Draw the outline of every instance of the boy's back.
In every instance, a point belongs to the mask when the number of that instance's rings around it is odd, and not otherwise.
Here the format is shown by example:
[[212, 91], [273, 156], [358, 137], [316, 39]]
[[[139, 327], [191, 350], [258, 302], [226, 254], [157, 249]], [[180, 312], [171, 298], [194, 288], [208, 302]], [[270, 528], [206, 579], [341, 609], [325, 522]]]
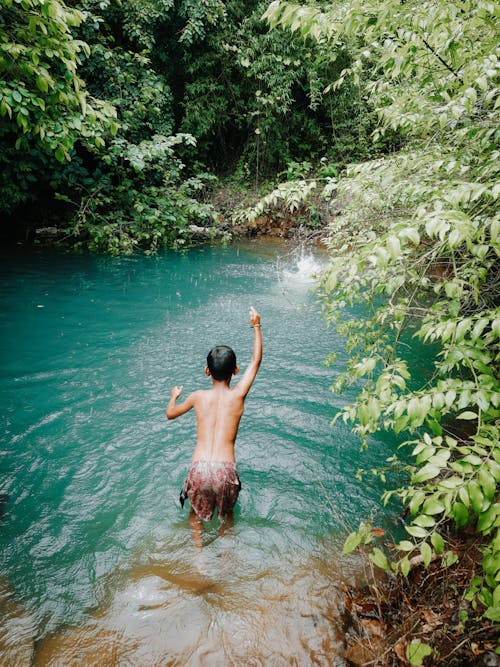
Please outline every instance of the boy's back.
[[196, 392], [193, 399], [197, 422], [197, 443], [192, 457], [193, 461], [203, 460], [208, 461], [235, 461], [234, 448], [238, 428], [244, 407], [244, 398], [238, 389], [238, 385], [232, 389], [226, 385], [218, 384], [210, 389]]
[[[182, 391], [182, 387], [176, 386], [171, 390], [171, 397], [166, 411], [167, 419], [173, 419], [194, 408], [197, 421], [197, 442], [192, 458], [193, 463], [180, 498], [189, 497], [192, 508], [199, 517], [207, 520], [211, 518], [216, 503], [218, 507], [220, 515], [231, 509], [236, 501], [240, 485], [236, 472], [234, 447], [237, 433], [244, 407], [244, 401], [259, 369], [262, 356], [262, 342], [260, 316], [252, 306], [250, 310], [250, 324], [254, 331], [254, 344], [252, 358], [240, 381], [234, 388], [230, 387], [231, 378], [239, 372], [234, 352], [226, 346], [218, 346], [209, 352], [205, 373], [212, 378], [212, 389], [193, 392], [183, 403], [177, 405], [176, 401]], [[227, 488], [237, 485], [237, 490], [232, 489], [227, 498]]]

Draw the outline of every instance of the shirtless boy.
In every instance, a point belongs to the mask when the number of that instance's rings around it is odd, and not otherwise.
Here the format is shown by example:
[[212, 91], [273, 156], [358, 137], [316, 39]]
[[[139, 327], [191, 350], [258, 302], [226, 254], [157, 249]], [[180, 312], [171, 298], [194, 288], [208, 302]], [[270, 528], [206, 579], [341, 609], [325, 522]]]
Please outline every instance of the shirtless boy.
[[237, 432], [244, 407], [244, 401], [253, 383], [259, 368], [262, 356], [262, 341], [260, 316], [252, 306], [250, 312], [250, 325], [254, 330], [254, 339], [252, 359], [240, 380], [234, 388], [230, 387], [231, 378], [239, 372], [235, 354], [232, 349], [226, 346], [218, 346], [212, 349], [207, 357], [206, 375], [212, 378], [212, 388], [193, 392], [183, 403], [175, 404], [182, 391], [182, 386], [175, 386], [171, 391], [171, 396], [166, 411], [167, 419], [173, 419], [194, 408], [197, 421], [197, 443], [192, 458], [192, 464], [181, 493], [181, 505], [188, 497], [193, 511], [197, 517], [207, 521], [211, 520], [216, 506], [221, 519], [230, 513], [236, 503], [241, 486], [236, 470], [234, 449]]

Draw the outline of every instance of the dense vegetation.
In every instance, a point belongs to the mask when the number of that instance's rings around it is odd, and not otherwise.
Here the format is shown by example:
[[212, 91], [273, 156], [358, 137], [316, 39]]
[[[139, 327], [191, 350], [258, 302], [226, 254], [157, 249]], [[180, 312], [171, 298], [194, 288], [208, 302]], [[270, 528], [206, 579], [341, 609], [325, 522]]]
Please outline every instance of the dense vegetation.
[[61, 2], [57, 0], [0, 0], [0, 210], [8, 230], [20, 220], [34, 226], [59, 226], [61, 240], [75, 246], [110, 252], [127, 252], [139, 247], [154, 249], [161, 244], [178, 245], [189, 241], [191, 225], [211, 227], [217, 217], [205, 198], [217, 175], [232, 173], [238, 182], [257, 184], [280, 171], [307, 172], [320, 157], [339, 164], [370, 154], [368, 136], [373, 118], [355, 87], [347, 85], [340, 93], [325, 92], [326, 84], [349, 64], [350, 53], [342, 47], [333, 52], [319, 44], [299, 42], [285, 32], [270, 32], [261, 17], [268, 4], [256, 1], [247, 2], [147, 0]]
[[[456, 3], [376, 0], [301, 5], [287, 2], [162, 0], [87, 0], [63, 3], [57, 0], [0, 0], [0, 210], [8, 229], [20, 219], [58, 226], [60, 238], [74, 247], [115, 253], [189, 243], [193, 225], [215, 228], [217, 216], [206, 196], [218, 176], [252, 186], [277, 175], [287, 180], [248, 214], [254, 217], [283, 201], [292, 209], [313, 208], [312, 197], [321, 198], [330, 224], [332, 261], [322, 285], [326, 314], [345, 335], [352, 360], [333, 388], [355, 382], [361, 387], [357, 401], [336, 417], [352, 423], [366, 446], [376, 429], [392, 430], [401, 437], [403, 456], [396, 452], [379, 473], [384, 480], [397, 476], [402, 486], [386, 490], [385, 501], [395, 497], [408, 507], [407, 538], [398, 544], [399, 558], [390, 557], [375, 545], [371, 558], [379, 566], [406, 576], [416, 550], [426, 565], [438, 556], [447, 567], [455, 560], [443, 527], [473, 527], [485, 537], [483, 571], [472, 578], [467, 596], [480, 616], [500, 621], [500, 507], [498, 502], [500, 393], [498, 373], [500, 326], [498, 182], [498, 52], [495, 5], [485, 0]], [[423, 380], [403, 354], [411, 335], [430, 345], [429, 358], [436, 359]], [[372, 316], [344, 321], [345, 303], [363, 302]], [[373, 539], [366, 524], [347, 538], [346, 551]], [[433, 650], [422, 643], [411, 648], [414, 665]]]
[[[378, 112], [379, 122], [374, 134], [375, 140], [390, 129], [399, 131], [404, 143], [399, 152], [347, 168], [340, 179], [329, 179], [322, 194], [340, 201], [340, 214], [331, 225], [332, 261], [322, 284], [327, 315], [345, 335], [351, 355], [347, 370], [335, 383], [335, 391], [350, 383], [360, 384], [358, 399], [335, 417], [352, 423], [366, 446], [372, 433], [383, 428], [401, 435], [406, 454], [395, 453], [378, 473], [386, 482], [389, 470], [397, 472], [402, 486], [386, 490], [384, 500], [397, 496], [410, 511], [405, 528], [409, 538], [398, 542], [400, 557], [390, 562], [380, 547], [373, 547], [371, 558], [377, 566], [408, 575], [411, 555], [419, 552], [426, 567], [437, 556], [449, 567], [457, 557], [447, 545], [444, 529], [451, 522], [458, 528], [472, 526], [486, 538], [481, 572], [473, 576], [466, 597], [480, 616], [500, 622], [500, 508], [497, 485], [500, 480], [500, 382], [498, 377], [500, 326], [500, 221], [497, 213], [499, 156], [498, 148], [498, 45], [495, 27], [495, 6], [488, 2], [371, 2], [351, 0], [322, 12], [317, 8], [273, 1], [267, 13], [269, 21], [331, 45], [350, 43], [353, 63], [332, 84], [337, 88], [352, 80], [361, 86]], [[429, 359], [435, 358], [424, 378], [403, 355], [409, 335], [429, 344]], [[346, 552], [373, 540], [368, 526], [363, 525], [346, 540]], [[434, 650], [422, 641], [408, 645], [407, 658], [416, 665]], [[344, 304], [364, 303], [372, 316], [345, 321]]]

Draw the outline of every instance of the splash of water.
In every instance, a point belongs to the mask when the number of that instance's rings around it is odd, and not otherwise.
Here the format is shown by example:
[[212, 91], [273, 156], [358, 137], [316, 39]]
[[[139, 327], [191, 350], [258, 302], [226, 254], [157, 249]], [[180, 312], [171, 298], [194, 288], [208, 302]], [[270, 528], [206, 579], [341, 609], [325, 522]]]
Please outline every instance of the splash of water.
[[314, 283], [317, 279], [324, 266], [313, 252], [305, 246], [301, 246], [299, 250], [293, 253], [291, 260], [291, 266], [287, 266], [283, 271], [283, 276], [286, 280], [299, 283]]

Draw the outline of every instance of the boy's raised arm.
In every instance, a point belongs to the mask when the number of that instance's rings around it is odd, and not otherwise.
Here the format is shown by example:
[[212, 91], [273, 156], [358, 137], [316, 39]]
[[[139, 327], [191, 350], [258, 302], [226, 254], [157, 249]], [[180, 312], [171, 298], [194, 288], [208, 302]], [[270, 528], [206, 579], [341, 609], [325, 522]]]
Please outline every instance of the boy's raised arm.
[[262, 357], [262, 343], [261, 320], [260, 316], [253, 306], [251, 306], [249, 315], [250, 325], [254, 331], [254, 340], [252, 358], [241, 379], [236, 386], [235, 389], [245, 397], [250, 389], [253, 383], [261, 363]]
[[169, 420], [177, 417], [185, 413], [194, 407], [194, 393], [189, 396], [186, 400], [178, 405], [176, 403], [177, 398], [179, 397], [182, 392], [183, 386], [175, 386], [171, 391], [170, 399], [166, 409], [166, 415]]

